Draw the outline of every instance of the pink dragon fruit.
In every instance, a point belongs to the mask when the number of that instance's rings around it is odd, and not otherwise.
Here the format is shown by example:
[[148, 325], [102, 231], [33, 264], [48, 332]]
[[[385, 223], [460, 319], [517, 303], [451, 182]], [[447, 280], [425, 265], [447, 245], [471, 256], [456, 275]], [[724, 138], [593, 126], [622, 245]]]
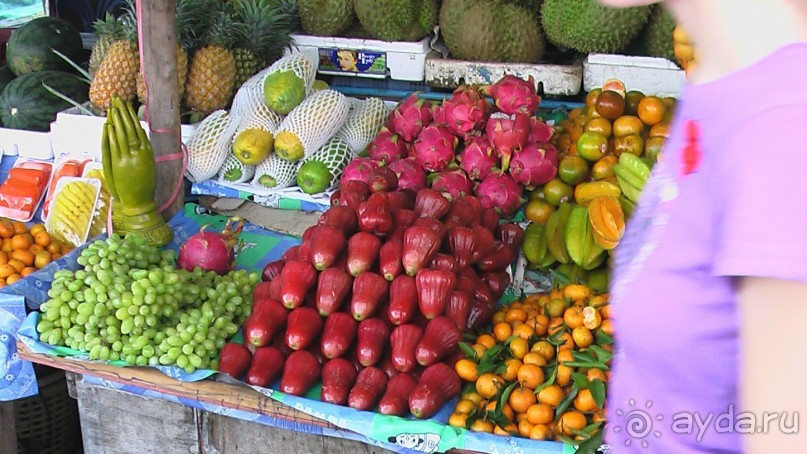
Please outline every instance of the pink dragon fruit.
[[445, 126], [453, 133], [459, 137], [466, 137], [472, 133], [483, 129], [489, 116], [490, 106], [487, 100], [480, 96], [478, 87], [470, 87], [462, 85], [455, 90], [450, 98], [443, 103], [439, 113], [435, 115], [435, 121]]
[[464, 171], [460, 169], [450, 170], [446, 169], [435, 175], [431, 185], [432, 189], [439, 191], [447, 198], [451, 200], [459, 198], [465, 195], [470, 195], [472, 190], [472, 182]]
[[527, 115], [516, 113], [510, 118], [503, 118], [495, 113], [488, 121], [486, 127], [486, 134], [489, 142], [493, 147], [497, 155], [502, 158], [502, 172], [508, 169], [510, 160], [513, 152], [525, 146], [530, 132], [530, 121]]
[[554, 128], [538, 118], [533, 116], [534, 117], [530, 117], [530, 133], [526, 143], [534, 145], [549, 142], [554, 132]]
[[346, 181], [356, 180], [368, 183], [371, 172], [380, 165], [379, 163], [368, 157], [354, 157], [343, 170], [340, 180], [340, 184], [343, 185]]
[[510, 164], [509, 172], [515, 181], [530, 189], [548, 182], [556, 176], [558, 163], [558, 152], [556, 148], [550, 144], [546, 143], [539, 146], [532, 145], [528, 145], [516, 153]]
[[500, 165], [500, 161], [487, 140], [479, 136], [471, 136], [466, 140], [464, 149], [458, 157], [461, 169], [465, 171], [470, 179], [478, 181], [482, 181], [492, 170]]
[[430, 125], [424, 129], [418, 137], [414, 144], [414, 154], [419, 164], [427, 171], [436, 172], [443, 170], [454, 157], [455, 149], [459, 141], [446, 127], [434, 125]]
[[433, 115], [433, 106], [430, 101], [423, 99], [419, 99], [417, 93], [413, 93], [397, 106], [390, 115], [389, 122], [390, 129], [399, 135], [405, 142], [412, 142], [427, 125], [432, 121]]
[[392, 162], [387, 166], [395, 172], [398, 177], [398, 190], [410, 189], [416, 192], [427, 186], [426, 178], [426, 174], [422, 167], [417, 162], [414, 158], [404, 158]]
[[367, 148], [368, 156], [374, 160], [388, 163], [406, 157], [409, 152], [408, 146], [399, 136], [395, 134], [386, 127], [382, 128]]
[[523, 202], [522, 195], [523, 187], [516, 183], [510, 175], [491, 173], [479, 185], [476, 190], [476, 194], [483, 208], [492, 208], [504, 216], [510, 216], [518, 209]]
[[527, 80], [511, 75], [506, 75], [494, 84], [486, 87], [482, 90], [487, 95], [492, 97], [498, 110], [509, 115], [520, 113], [531, 115], [538, 109], [541, 98], [537, 95], [535, 82], [532, 76]]

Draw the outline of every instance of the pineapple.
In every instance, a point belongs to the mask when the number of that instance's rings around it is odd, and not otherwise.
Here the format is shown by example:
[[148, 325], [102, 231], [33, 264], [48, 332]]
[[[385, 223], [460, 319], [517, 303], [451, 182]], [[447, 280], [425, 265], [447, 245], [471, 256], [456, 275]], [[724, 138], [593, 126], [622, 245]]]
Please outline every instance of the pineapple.
[[123, 35], [123, 28], [115, 16], [109, 13], [107, 13], [104, 19], [98, 19], [93, 23], [93, 27], [97, 40], [92, 47], [89, 62], [89, 72], [92, 77], [100, 67], [104, 56], [111, 45], [113, 43], [121, 39]]
[[292, 19], [270, 0], [236, 0], [234, 4], [238, 21], [244, 25], [244, 31], [233, 52], [236, 62], [236, 77], [235, 86], [236, 90], [248, 79], [266, 66], [270, 61], [279, 57], [285, 48], [291, 45]]
[[226, 3], [217, 11], [213, 13], [212, 22], [203, 39], [204, 45], [196, 51], [191, 60], [186, 82], [185, 103], [193, 112], [205, 114], [224, 108], [231, 102], [234, 92], [236, 72], [236, 61], [231, 49], [243, 31], [243, 27], [235, 21], [233, 11]]
[[137, 22], [133, 6], [121, 17], [120, 24], [122, 28], [121, 38], [110, 44], [103, 56], [100, 66], [94, 75], [90, 84], [89, 97], [93, 105], [102, 111], [106, 111], [110, 104], [113, 97], [119, 97], [125, 101], [133, 101], [136, 96], [136, 88], [139, 69], [139, 57], [137, 41]]

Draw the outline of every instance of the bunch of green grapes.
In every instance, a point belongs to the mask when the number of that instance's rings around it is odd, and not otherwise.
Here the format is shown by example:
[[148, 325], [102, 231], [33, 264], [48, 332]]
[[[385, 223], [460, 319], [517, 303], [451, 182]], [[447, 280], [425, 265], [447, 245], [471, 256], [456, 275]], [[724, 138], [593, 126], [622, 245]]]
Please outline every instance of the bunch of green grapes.
[[64, 346], [87, 352], [91, 360], [122, 360], [131, 365], [175, 365], [190, 373], [197, 369], [216, 368], [216, 356], [228, 338], [235, 334], [251, 310], [253, 289], [260, 279], [259, 274], [238, 270], [221, 276], [213, 272], [205, 272], [198, 268], [191, 272], [175, 268], [175, 251], [156, 249], [137, 237], [112, 235], [105, 240], [97, 240], [86, 247], [76, 259], [81, 268], [76, 271], [60, 270], [55, 273], [48, 300], [40, 309], [42, 313], [37, 328], [42, 341], [55, 346]]

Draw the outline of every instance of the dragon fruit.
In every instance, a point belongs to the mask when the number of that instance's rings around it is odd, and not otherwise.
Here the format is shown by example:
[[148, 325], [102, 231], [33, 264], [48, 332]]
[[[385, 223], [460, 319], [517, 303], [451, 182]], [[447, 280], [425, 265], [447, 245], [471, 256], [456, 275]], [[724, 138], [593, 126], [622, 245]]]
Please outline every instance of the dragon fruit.
[[488, 121], [486, 127], [486, 134], [489, 142], [492, 146], [497, 154], [502, 160], [502, 172], [508, 169], [510, 160], [514, 151], [518, 150], [526, 145], [530, 130], [530, 121], [527, 115], [517, 113], [510, 117], [504, 117], [494, 114]]
[[480, 96], [478, 88], [462, 85], [455, 90], [450, 98], [443, 103], [441, 109], [435, 115], [435, 122], [445, 126], [453, 133], [459, 137], [468, 137], [469, 134], [483, 129], [489, 116], [490, 106], [485, 98]]
[[397, 106], [390, 115], [389, 120], [390, 129], [399, 135], [405, 142], [412, 142], [431, 121], [433, 117], [433, 106], [431, 102], [427, 100], [418, 98], [418, 93], [413, 93]]
[[386, 127], [382, 128], [367, 148], [368, 156], [374, 160], [389, 163], [407, 156], [409, 149], [407, 145], [401, 138]]
[[446, 169], [435, 175], [432, 185], [432, 189], [439, 191], [450, 200], [456, 199], [465, 195], [471, 194], [472, 188], [472, 182], [464, 171], [460, 169], [450, 170]]
[[427, 171], [436, 172], [443, 170], [454, 157], [455, 149], [459, 141], [446, 127], [434, 125], [430, 125], [421, 132], [414, 144], [414, 151], [417, 162]]
[[355, 180], [368, 183], [370, 175], [374, 169], [379, 166], [378, 162], [370, 158], [358, 157], [354, 157], [343, 170], [340, 180], [340, 185], [344, 185], [348, 181]]
[[458, 157], [460, 163], [460, 168], [465, 171], [470, 179], [477, 181], [482, 181], [492, 170], [501, 164], [497, 155], [493, 153], [493, 149], [490, 145], [487, 140], [479, 136], [471, 136], [466, 140], [464, 149]]
[[392, 162], [387, 166], [395, 172], [398, 177], [398, 190], [410, 189], [416, 192], [426, 187], [426, 173], [414, 158], [404, 158]]
[[536, 117], [530, 117], [530, 132], [527, 140], [527, 144], [533, 144], [531, 145], [541, 144], [549, 142], [554, 132], [553, 127], [549, 125], [542, 120]]
[[498, 110], [509, 115], [519, 113], [531, 115], [538, 109], [541, 98], [537, 95], [535, 82], [532, 76], [527, 80], [511, 75], [506, 75], [494, 84], [486, 87], [482, 90], [487, 95], [492, 97]]
[[523, 202], [522, 195], [523, 188], [508, 174], [502, 174], [490, 173], [479, 185], [476, 190], [476, 194], [483, 208], [492, 208], [504, 216], [510, 216], [518, 209]]
[[514, 180], [528, 188], [534, 188], [535, 186], [545, 184], [554, 178], [557, 173], [558, 159], [558, 153], [555, 147], [548, 143], [538, 146], [532, 145], [528, 145], [516, 153], [510, 165], [509, 171]]

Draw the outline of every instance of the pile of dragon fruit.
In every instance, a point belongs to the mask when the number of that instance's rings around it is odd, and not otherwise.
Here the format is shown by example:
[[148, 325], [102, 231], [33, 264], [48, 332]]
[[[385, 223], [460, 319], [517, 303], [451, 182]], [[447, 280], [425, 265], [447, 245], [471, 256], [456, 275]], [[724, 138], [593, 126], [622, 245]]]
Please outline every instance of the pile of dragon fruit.
[[320, 400], [361, 410], [376, 410], [383, 414], [429, 418], [460, 392], [460, 380], [452, 366], [463, 355], [458, 349], [462, 334], [491, 321], [497, 302], [511, 282], [507, 268], [515, 259], [525, 234], [516, 223], [501, 223], [499, 214], [492, 208], [484, 208], [476, 196], [465, 194], [449, 199], [433, 188], [397, 191], [394, 187], [348, 180], [333, 198], [333, 204], [303, 236], [301, 245], [290, 248], [282, 258], [265, 266], [262, 283], [255, 288], [252, 312], [243, 325], [244, 344], [227, 344], [228, 358], [241, 357], [240, 361], [228, 360], [221, 354], [220, 370], [255, 386], [270, 386], [280, 376], [279, 391], [302, 396], [321, 380]]
[[[383, 166], [395, 173], [398, 179], [398, 189], [418, 190], [429, 186], [453, 198], [469, 194], [476, 194], [484, 208], [494, 208], [505, 216], [510, 216], [523, 204], [523, 188], [530, 189], [550, 181], [557, 173], [558, 151], [550, 142], [554, 129], [534, 115], [540, 103], [533, 78], [526, 80], [507, 74], [492, 86], [460, 86], [440, 105], [418, 98], [417, 92], [408, 97], [391, 112], [386, 124], [368, 147], [366, 158], [355, 158], [343, 171], [341, 183], [353, 180], [369, 183], [373, 170]], [[487, 96], [493, 99], [493, 106], [488, 102]]]

